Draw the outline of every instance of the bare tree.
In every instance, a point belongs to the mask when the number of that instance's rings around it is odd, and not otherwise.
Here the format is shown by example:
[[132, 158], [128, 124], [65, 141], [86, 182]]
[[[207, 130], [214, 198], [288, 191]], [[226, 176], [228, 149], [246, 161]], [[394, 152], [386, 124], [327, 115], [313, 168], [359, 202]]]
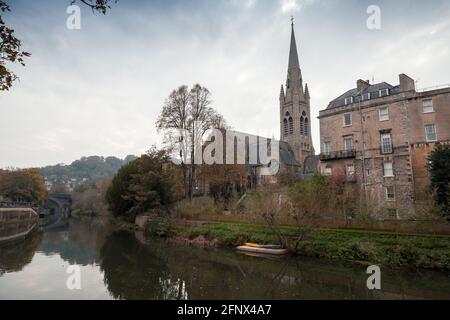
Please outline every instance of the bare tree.
[[[173, 91], [165, 102], [161, 113], [157, 121], [157, 125], [158, 131], [164, 131], [164, 142], [172, 147], [176, 145], [182, 145], [186, 137], [178, 134], [177, 130], [188, 130], [189, 114], [189, 92], [187, 86], [184, 85]], [[186, 161], [187, 155], [185, 149], [180, 147], [178, 155], [181, 163], [183, 174], [183, 184], [185, 188], [185, 196], [187, 193], [187, 168]]]
[[173, 148], [178, 146], [181, 165], [183, 166], [185, 190], [191, 200], [193, 196], [194, 183], [196, 175], [195, 154], [197, 152], [196, 147], [202, 141], [205, 134], [210, 128], [223, 128], [225, 124], [223, 117], [211, 106], [211, 95], [208, 89], [197, 84], [189, 91], [188, 87], [184, 85], [173, 91], [165, 103], [156, 124], [159, 131], [163, 131], [165, 135], [164, 141]]

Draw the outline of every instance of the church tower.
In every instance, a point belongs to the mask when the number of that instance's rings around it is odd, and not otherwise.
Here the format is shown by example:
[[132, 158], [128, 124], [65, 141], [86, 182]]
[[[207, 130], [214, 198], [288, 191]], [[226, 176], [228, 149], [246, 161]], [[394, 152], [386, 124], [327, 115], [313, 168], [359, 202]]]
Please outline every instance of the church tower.
[[281, 86], [280, 99], [280, 125], [281, 131], [280, 140], [289, 144], [295, 155], [296, 160], [303, 166], [306, 156], [315, 155], [315, 153], [312, 141], [311, 128], [310, 103], [310, 97], [307, 83], [303, 88], [303, 81], [300, 67], [298, 54], [294, 30], [294, 24], [292, 20], [292, 28], [288, 67], [287, 79], [285, 87]]

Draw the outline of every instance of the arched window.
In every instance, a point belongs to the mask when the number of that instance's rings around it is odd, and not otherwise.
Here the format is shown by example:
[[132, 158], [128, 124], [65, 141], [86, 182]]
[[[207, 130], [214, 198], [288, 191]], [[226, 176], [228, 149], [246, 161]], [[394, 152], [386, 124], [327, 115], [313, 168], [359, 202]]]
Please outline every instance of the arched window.
[[304, 133], [304, 120], [303, 115], [300, 119], [300, 135], [303, 135]]
[[294, 132], [294, 122], [292, 117], [289, 117], [289, 133], [292, 135]]
[[284, 125], [284, 135], [287, 136], [288, 136], [289, 131], [288, 127], [288, 123], [287, 119], [284, 119], [283, 123]]
[[304, 135], [307, 136], [309, 135], [309, 123], [308, 118], [305, 118], [304, 131]]

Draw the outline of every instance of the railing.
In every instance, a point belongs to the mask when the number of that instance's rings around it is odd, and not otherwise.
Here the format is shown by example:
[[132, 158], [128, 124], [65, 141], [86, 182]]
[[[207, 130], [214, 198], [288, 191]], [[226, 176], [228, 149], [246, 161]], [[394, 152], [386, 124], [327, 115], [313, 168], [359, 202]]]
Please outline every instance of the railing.
[[326, 161], [342, 159], [355, 158], [356, 156], [356, 150], [344, 150], [340, 151], [337, 151], [325, 153], [321, 153], [320, 156], [320, 160], [322, 161]]
[[441, 84], [443, 85], [439, 85], [431, 87], [423, 88], [415, 90], [418, 92], [423, 92], [421, 93], [434, 90], [449, 88], [450, 88], [450, 84]]
[[0, 208], [7, 208], [5, 209], [14, 208], [31, 208], [36, 207], [36, 205], [35, 203], [25, 202], [0, 202]]

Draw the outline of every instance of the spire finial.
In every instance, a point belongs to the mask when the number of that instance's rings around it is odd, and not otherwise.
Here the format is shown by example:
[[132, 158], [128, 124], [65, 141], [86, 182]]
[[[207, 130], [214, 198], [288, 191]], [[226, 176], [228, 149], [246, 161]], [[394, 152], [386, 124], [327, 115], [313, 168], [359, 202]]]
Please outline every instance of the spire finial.
[[291, 26], [294, 27], [294, 16], [291, 16]]

